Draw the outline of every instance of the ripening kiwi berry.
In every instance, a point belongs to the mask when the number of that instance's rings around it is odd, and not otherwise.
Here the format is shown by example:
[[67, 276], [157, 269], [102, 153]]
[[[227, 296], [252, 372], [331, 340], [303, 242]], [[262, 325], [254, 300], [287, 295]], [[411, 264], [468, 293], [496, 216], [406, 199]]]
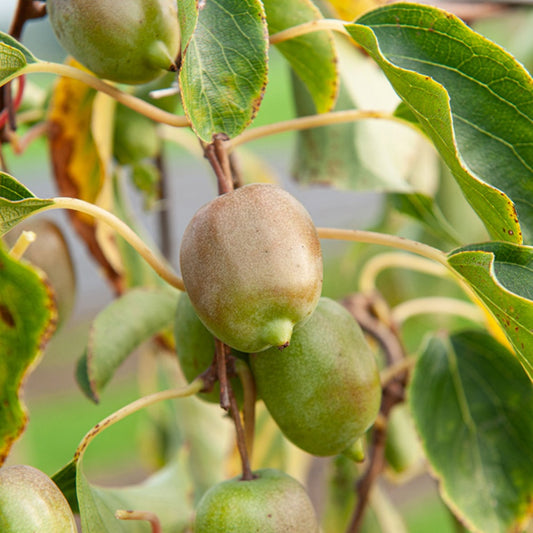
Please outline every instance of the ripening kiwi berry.
[[176, 0], [131, 0], [127, 2], [111, 0], [48, 0], [47, 8], [53, 30], [58, 40], [68, 53], [97, 76], [121, 83], [133, 84], [146, 83], [162, 75], [167, 71], [176, 69], [175, 61], [179, 52], [180, 36]]
[[258, 391], [271, 415], [287, 438], [303, 450], [318, 456], [328, 456], [340, 453], [350, 447], [374, 422], [379, 410], [381, 398], [381, 388], [377, 364], [359, 326], [350, 313], [340, 304], [327, 298], [321, 298], [311, 318], [301, 327], [295, 330], [289, 347], [282, 351], [273, 348], [251, 356], [250, 361]]
[[0, 532], [5, 533], [31, 533], [35, 532], [76, 533], [77, 529], [73, 514], [67, 501], [58, 487], [47, 475], [35, 468], [24, 464], [0, 468]]
[[[181, 368], [186, 379], [190, 382], [207, 370], [212, 363], [215, 351], [215, 343], [213, 335], [208, 331], [198, 317], [186, 293], [182, 293], [179, 297], [175, 318], [174, 329], [176, 349]], [[217, 381], [211, 392], [199, 393], [199, 397], [209, 402], [218, 403], [220, 399], [220, 386]], [[231, 385], [238, 404], [242, 404], [243, 391], [240, 379], [236, 377], [231, 379]], [[247, 360], [247, 354], [232, 350], [232, 355]]]
[[252, 184], [222, 195], [202, 207], [194, 216], [185, 231], [180, 250], [180, 264], [185, 288], [198, 315], [207, 328], [219, 339], [234, 349], [247, 353], [258, 352], [273, 346], [283, 347], [289, 344], [294, 327], [308, 318], [315, 308], [321, 293], [322, 279], [322, 256], [316, 229], [307, 211], [294, 197], [279, 187], [266, 184]]
[[245, 481], [237, 477], [214, 486], [206, 492], [198, 504], [194, 526], [194, 533], [249, 533], [253, 532], [270, 533], [318, 533], [319, 527], [313, 506], [303, 486], [293, 478], [283, 472], [272, 469], [264, 469], [256, 472], [253, 480]]

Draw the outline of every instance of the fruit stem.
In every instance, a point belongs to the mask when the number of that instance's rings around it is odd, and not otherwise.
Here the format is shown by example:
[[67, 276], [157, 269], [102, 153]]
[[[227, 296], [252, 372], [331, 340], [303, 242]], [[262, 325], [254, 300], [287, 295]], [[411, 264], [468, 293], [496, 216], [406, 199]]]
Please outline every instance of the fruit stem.
[[220, 386], [220, 405], [224, 410], [229, 411], [234, 423], [236, 434], [236, 440], [242, 467], [242, 480], [253, 480], [253, 475], [250, 464], [247, 445], [248, 444], [241, 417], [232, 387], [227, 375], [227, 363], [230, 356], [230, 347], [215, 337], [215, 353], [218, 378]]
[[217, 178], [219, 195], [221, 195], [232, 191], [234, 187], [230, 162], [226, 145], [229, 139], [226, 134], [217, 134], [213, 136], [213, 141], [206, 146], [204, 153], [211, 165]]
[[346, 22], [336, 19], [319, 19], [294, 26], [278, 32], [270, 36], [270, 44], [274, 45], [306, 34], [318, 31], [331, 30], [339, 32], [349, 36], [349, 34], [345, 27]]
[[243, 418], [245, 437], [248, 455], [250, 462], [252, 461], [253, 453], [253, 448], [255, 428], [255, 420], [256, 390], [255, 381], [249, 366], [243, 360], [236, 359], [234, 363], [236, 373], [240, 380], [243, 388]]
[[85, 71], [75, 67], [68, 65], [42, 61], [28, 64], [16, 74], [19, 75], [33, 73], [52, 73], [61, 76], [74, 79], [84, 83], [93, 88], [108, 95], [124, 105], [160, 123], [166, 124], [177, 127], [187, 127], [191, 125], [186, 117], [167, 112], [139, 98], [120, 90], [116, 87]]
[[230, 408], [230, 404], [229, 391], [230, 387], [227, 372], [227, 358], [229, 355], [229, 347], [215, 337], [215, 352], [217, 375], [220, 386], [220, 406], [227, 412]]
[[115, 517], [120, 520], [125, 520], [146, 521], [150, 523], [152, 533], [162, 533], [162, 529], [161, 524], [158, 517], [155, 513], [147, 511], [121, 510], [117, 510], [115, 513]]
[[229, 152], [233, 151], [237, 146], [267, 136], [291, 131], [308, 129], [341, 123], [349, 122], [366, 119], [382, 119], [394, 121], [414, 129], [419, 133], [421, 132], [411, 123], [393, 115], [388, 112], [372, 110], [352, 110], [336, 111], [306, 116], [248, 129], [236, 137], [226, 142], [228, 151]]
[[230, 413], [233, 419], [235, 425], [237, 446], [241, 460], [242, 474], [241, 480], [245, 481], [250, 481], [254, 478], [250, 464], [247, 448], [246, 438], [237, 403], [231, 386], [228, 382], [228, 390], [230, 402]]
[[11, 249], [9, 253], [12, 258], [16, 260], [20, 260], [28, 248], [36, 239], [36, 234], [32, 231], [23, 231]]
[[119, 409], [95, 425], [83, 438], [78, 446], [74, 456], [74, 461], [79, 461], [90, 443], [100, 432], [132, 414], [140, 410], [165, 400], [184, 398], [195, 395], [202, 390], [204, 383], [202, 379], [197, 378], [187, 386], [177, 389], [164, 390], [142, 397]]
[[185, 289], [182, 279], [174, 273], [162, 258], [158, 257], [131, 228], [115, 215], [91, 203], [75, 198], [57, 197], [52, 199], [53, 204], [43, 207], [40, 211], [59, 208], [64, 209], [68, 209], [84, 213], [90, 215], [107, 224], [126, 240], [148, 263], [160, 277], [179, 290], [184, 291]]

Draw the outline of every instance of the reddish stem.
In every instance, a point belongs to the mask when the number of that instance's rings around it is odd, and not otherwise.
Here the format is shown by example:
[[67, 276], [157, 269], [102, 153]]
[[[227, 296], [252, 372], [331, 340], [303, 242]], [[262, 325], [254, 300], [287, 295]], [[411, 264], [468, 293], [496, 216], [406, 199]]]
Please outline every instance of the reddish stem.
[[10, 125], [13, 130], [16, 128], [14, 117], [14, 113], [19, 108], [22, 101], [25, 84], [25, 76], [21, 76], [17, 78], [18, 83], [16, 96], [13, 102], [11, 102], [10, 83], [5, 86], [4, 98], [6, 102], [6, 106], [0, 113], [0, 129], [4, 127], [9, 120]]
[[221, 195], [232, 191], [234, 187], [231, 171], [231, 166], [225, 144], [228, 139], [227, 135], [223, 134], [217, 134], [213, 136], [213, 141], [205, 147], [204, 153], [211, 165], [217, 178], [219, 195]]

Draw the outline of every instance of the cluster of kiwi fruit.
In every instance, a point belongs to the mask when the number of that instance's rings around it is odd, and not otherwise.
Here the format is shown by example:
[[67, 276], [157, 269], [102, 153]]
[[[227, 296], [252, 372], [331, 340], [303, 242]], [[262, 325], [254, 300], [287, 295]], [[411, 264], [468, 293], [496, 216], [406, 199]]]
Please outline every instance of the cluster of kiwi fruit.
[[[376, 362], [359, 326], [350, 313], [339, 303], [321, 296], [323, 267], [320, 243], [310, 215], [296, 199], [279, 186], [253, 183], [221, 195], [200, 209], [186, 228], [180, 250], [180, 266], [186, 291], [179, 299], [175, 323], [177, 353], [186, 378], [192, 380], [208, 368], [214, 357], [215, 337], [230, 347], [234, 356], [243, 359], [250, 365], [260, 397], [285, 436], [302, 450], [317, 456], [332, 456], [348, 450], [374, 422], [380, 407], [381, 391]], [[180, 35], [175, 0], [116, 2], [112, 0], [47, 0], [48, 13], [58, 40], [71, 55], [98, 76], [118, 83], [141, 84], [150, 82], [175, 69], [180, 45]], [[319, 526], [311, 503], [303, 487], [286, 473], [265, 468], [254, 473], [252, 480], [231, 479], [212, 487], [197, 505], [195, 533], [238, 532], [319, 532]], [[42, 485], [62, 510], [60, 531], [72, 529], [72, 519], [54, 488], [45, 480]], [[219, 401], [216, 389], [200, 396], [209, 401]], [[233, 378], [232, 385], [238, 399], [243, 393], [239, 381]], [[28, 470], [23, 476], [42, 478], [38, 473]], [[3, 475], [12, 474], [4, 468]]]
[[[322, 255], [316, 229], [309, 214], [297, 200], [282, 188], [268, 184], [251, 184], [221, 195], [198, 210], [185, 230], [180, 250], [180, 267], [187, 293], [180, 296], [175, 323], [177, 353], [186, 379], [193, 380], [212, 363], [214, 352], [214, 336], [228, 345], [235, 356], [248, 361], [254, 378], [259, 396], [284, 435], [302, 450], [317, 456], [333, 456], [349, 450], [374, 422], [380, 407], [381, 391], [376, 360], [357, 322], [341, 304], [322, 296]], [[254, 480], [232, 479], [212, 488], [199, 503], [196, 518], [196, 532], [249, 531], [252, 523], [262, 531], [319, 531], [315, 515], [309, 511], [309, 502], [296, 481], [278, 471], [258, 471]], [[203, 396], [210, 401], [218, 401], [218, 390]], [[238, 397], [242, 393], [238, 379], [232, 383]], [[292, 499], [299, 501], [289, 509], [284, 506]]]

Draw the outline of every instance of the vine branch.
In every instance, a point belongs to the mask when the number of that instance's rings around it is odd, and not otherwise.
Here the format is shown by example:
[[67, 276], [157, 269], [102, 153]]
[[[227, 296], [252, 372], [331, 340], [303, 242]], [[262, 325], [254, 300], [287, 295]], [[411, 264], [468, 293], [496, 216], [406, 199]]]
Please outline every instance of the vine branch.
[[218, 191], [219, 195], [232, 191], [234, 187], [232, 176], [231, 166], [226, 145], [229, 139], [226, 134], [215, 134], [212, 141], [205, 148], [204, 153], [215, 173], [218, 184]]
[[270, 44], [277, 44], [310, 33], [327, 30], [334, 31], [350, 36], [345, 27], [346, 22], [336, 19], [316, 19], [278, 32], [270, 36]]
[[142, 409], [165, 400], [176, 399], [192, 396], [196, 394], [202, 390], [204, 383], [202, 379], [196, 379], [187, 386], [177, 389], [173, 389], [161, 391], [142, 397], [121, 408], [99, 422], [84, 436], [77, 449], [74, 456], [74, 461], [79, 461], [90, 443], [95, 437], [105, 429], [111, 426], [130, 415]]
[[409, 365], [404, 364], [407, 358], [397, 329], [392, 321], [386, 325], [377, 318], [374, 312], [374, 308], [377, 296], [365, 294], [355, 294], [346, 298], [343, 303], [365, 331], [378, 341], [384, 352], [388, 368], [394, 368], [394, 373], [384, 382], [382, 399], [379, 418], [383, 423], [375, 424], [370, 448], [368, 468], [357, 484], [357, 503], [347, 533], [356, 533], [360, 531], [365, 511], [369, 502], [371, 490], [385, 466], [385, 450], [387, 426], [387, 421], [393, 407], [404, 400]]
[[105, 93], [120, 103], [160, 123], [176, 127], [187, 127], [191, 125], [185, 116], [167, 112], [143, 100], [123, 91], [93, 75], [81, 69], [68, 65], [42, 61], [28, 64], [18, 72], [18, 75], [34, 73], [50, 73], [69, 78], [82, 82], [96, 90]]
[[367, 119], [378, 119], [394, 121], [406, 126], [413, 128], [420, 133], [412, 124], [388, 112], [373, 110], [354, 110], [335, 111], [313, 115], [306, 116], [248, 129], [236, 137], [227, 142], [228, 150], [232, 151], [238, 146], [251, 141], [271, 135], [293, 131], [308, 129], [335, 124]]
[[163, 259], [157, 256], [131, 228], [115, 215], [91, 203], [76, 198], [58, 197], [52, 199], [53, 204], [44, 207], [39, 211], [62, 208], [73, 210], [90, 215], [107, 224], [126, 240], [148, 263], [160, 277], [179, 290], [184, 291], [185, 287], [182, 279], [173, 272]]
[[24, 26], [27, 21], [44, 17], [46, 14], [46, 3], [42, 1], [32, 0], [19, 0], [15, 12], [14, 16], [9, 29], [9, 34], [19, 41], [21, 38]]

